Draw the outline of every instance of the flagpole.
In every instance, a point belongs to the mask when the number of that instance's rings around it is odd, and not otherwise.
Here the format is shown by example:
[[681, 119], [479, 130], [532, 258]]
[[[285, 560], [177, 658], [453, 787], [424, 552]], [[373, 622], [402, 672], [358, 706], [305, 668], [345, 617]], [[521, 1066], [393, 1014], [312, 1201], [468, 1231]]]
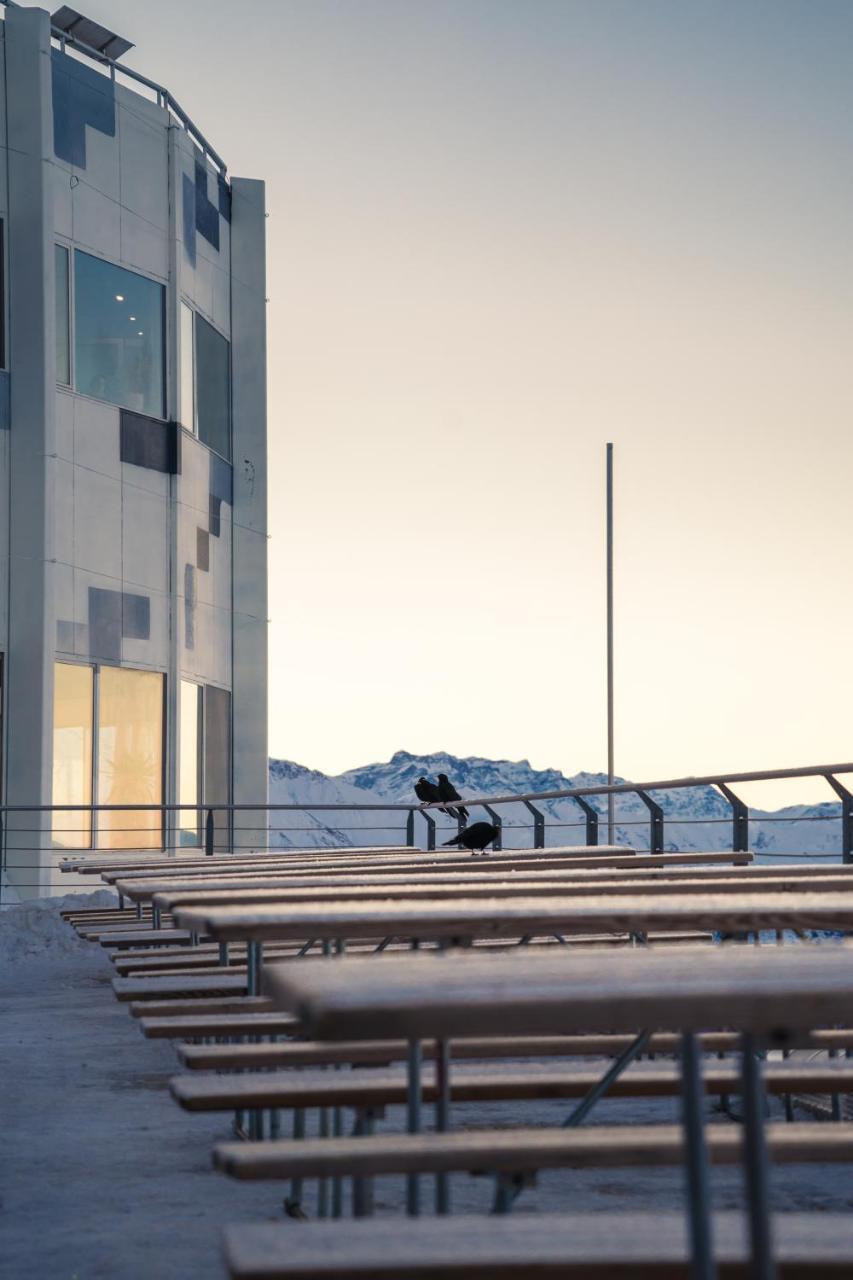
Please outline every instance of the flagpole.
[[[614, 672], [613, 649], [613, 444], [608, 442], [606, 446], [606, 586], [607, 638], [607, 756], [608, 786], [614, 784]], [[612, 791], [608, 796], [608, 844], [615, 844], [614, 797]]]

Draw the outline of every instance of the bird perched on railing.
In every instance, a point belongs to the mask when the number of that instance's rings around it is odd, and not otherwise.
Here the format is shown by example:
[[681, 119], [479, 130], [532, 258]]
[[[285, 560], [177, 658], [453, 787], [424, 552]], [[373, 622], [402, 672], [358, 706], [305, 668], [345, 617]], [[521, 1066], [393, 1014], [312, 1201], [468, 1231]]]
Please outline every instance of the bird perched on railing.
[[415, 784], [414, 789], [416, 795], [422, 804], [438, 802], [441, 798], [439, 788], [425, 777], [421, 776]]
[[[446, 802], [462, 800], [457, 790], [449, 780], [447, 774], [439, 773], [437, 789], [441, 800]], [[462, 804], [445, 809], [448, 815], [466, 822], [468, 821], [469, 813], [466, 807]]]
[[501, 831], [497, 826], [487, 822], [477, 822], [459, 832], [458, 835], [447, 841], [443, 842], [443, 847], [457, 845], [469, 849], [472, 855], [478, 853], [484, 854], [487, 846], [495, 841]]

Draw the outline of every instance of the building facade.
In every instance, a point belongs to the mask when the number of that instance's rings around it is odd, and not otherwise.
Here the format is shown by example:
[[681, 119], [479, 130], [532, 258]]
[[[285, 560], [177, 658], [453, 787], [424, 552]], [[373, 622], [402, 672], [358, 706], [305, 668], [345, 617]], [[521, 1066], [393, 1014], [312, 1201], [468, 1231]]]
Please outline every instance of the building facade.
[[[59, 41], [44, 10], [8, 6], [0, 30], [2, 332], [0, 346], [0, 643], [4, 900], [62, 890], [55, 863], [71, 849], [175, 849], [203, 843], [205, 806], [267, 802], [267, 557], [264, 183], [230, 177], [172, 99]], [[242, 815], [238, 839], [222, 809], [216, 813], [216, 846], [265, 847], [267, 825], [262, 811]], [[186, 805], [182, 811], [142, 807]]]

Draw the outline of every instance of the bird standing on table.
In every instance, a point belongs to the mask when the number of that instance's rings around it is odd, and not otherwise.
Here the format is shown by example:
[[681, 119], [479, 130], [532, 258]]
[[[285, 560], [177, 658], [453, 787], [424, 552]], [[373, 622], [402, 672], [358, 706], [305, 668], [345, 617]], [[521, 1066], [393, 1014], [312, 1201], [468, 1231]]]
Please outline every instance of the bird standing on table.
[[437, 802], [441, 799], [439, 788], [433, 783], [423, 776], [418, 779], [414, 786], [414, 790], [416, 795], [422, 804]]
[[[437, 789], [440, 799], [445, 802], [460, 801], [461, 797], [456, 789], [445, 774], [439, 772]], [[448, 806], [447, 811], [449, 816], [457, 818], [467, 823], [469, 814], [467, 808], [462, 804], [452, 807]]]
[[500, 833], [500, 828], [489, 822], [477, 822], [466, 828], [453, 838], [444, 842], [442, 847], [457, 845], [469, 849], [472, 854], [486, 852], [486, 846], [494, 842]]

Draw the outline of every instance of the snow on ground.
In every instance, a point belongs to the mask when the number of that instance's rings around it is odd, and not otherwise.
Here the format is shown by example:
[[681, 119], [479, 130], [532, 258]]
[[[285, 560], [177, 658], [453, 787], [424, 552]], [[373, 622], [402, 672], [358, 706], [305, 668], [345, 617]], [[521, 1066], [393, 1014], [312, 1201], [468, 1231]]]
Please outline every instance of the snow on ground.
[[[113, 967], [100, 948], [79, 942], [58, 916], [58, 899], [0, 912], [0, 1059], [3, 1063], [1, 1119], [5, 1155], [0, 1167], [0, 1273], [19, 1280], [221, 1280], [220, 1231], [224, 1222], [281, 1221], [296, 1232], [300, 1224], [281, 1215], [284, 1184], [239, 1184], [211, 1170], [212, 1144], [229, 1136], [229, 1117], [183, 1113], [168, 1096], [168, 1078], [179, 1069], [170, 1043], [145, 1040], [109, 987]], [[525, 1211], [667, 1210], [683, 1207], [683, 1177], [680, 1169], [547, 1171], [518, 1201]], [[840, 1169], [777, 1165], [772, 1171], [772, 1196], [776, 1209], [841, 1211], [853, 1208], [853, 1188]], [[455, 1126], [557, 1124], [572, 1104], [533, 1102], [524, 1104], [456, 1105], [451, 1115]], [[664, 1123], [678, 1120], [678, 1100], [604, 1100], [586, 1123]], [[461, 1175], [452, 1178], [452, 1201], [458, 1210], [487, 1211], [492, 1197], [492, 1180]], [[714, 1199], [718, 1208], [737, 1208], [742, 1202], [742, 1175], [736, 1167], [713, 1170]], [[377, 1210], [400, 1213], [404, 1197], [400, 1178], [382, 1178], [376, 1184]], [[380, 1127], [403, 1128], [402, 1109], [392, 1107]], [[432, 1211], [432, 1179], [422, 1179], [424, 1210]], [[315, 1188], [307, 1187], [305, 1207], [313, 1217]], [[709, 1104], [711, 1123], [731, 1123]]]

